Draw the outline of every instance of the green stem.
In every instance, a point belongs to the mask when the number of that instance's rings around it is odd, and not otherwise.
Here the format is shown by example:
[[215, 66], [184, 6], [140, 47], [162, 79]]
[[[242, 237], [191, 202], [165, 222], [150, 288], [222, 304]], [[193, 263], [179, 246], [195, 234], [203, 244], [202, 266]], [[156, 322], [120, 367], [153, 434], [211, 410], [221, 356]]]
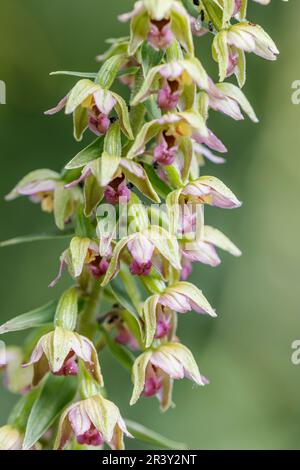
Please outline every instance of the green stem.
[[79, 329], [81, 334], [91, 339], [93, 338], [95, 331], [95, 316], [102, 292], [102, 288], [99, 280], [94, 280], [93, 283], [92, 288], [87, 301], [83, 310], [80, 316], [80, 322]]

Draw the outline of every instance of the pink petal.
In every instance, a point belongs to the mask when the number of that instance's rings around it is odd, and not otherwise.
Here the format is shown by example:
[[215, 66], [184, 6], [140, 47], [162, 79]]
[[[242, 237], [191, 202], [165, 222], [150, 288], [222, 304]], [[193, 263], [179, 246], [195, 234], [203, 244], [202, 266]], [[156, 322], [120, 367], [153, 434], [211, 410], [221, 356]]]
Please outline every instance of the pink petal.
[[68, 95], [63, 98], [62, 99], [57, 105], [57, 106], [49, 110], [44, 113], [46, 115], [51, 115], [56, 114], [56, 113], [61, 111], [65, 106], [68, 98]]
[[32, 182], [18, 189], [18, 193], [21, 195], [25, 195], [28, 196], [43, 192], [50, 192], [54, 190], [56, 185], [56, 182], [52, 180], [45, 180], [41, 181], [38, 181]]

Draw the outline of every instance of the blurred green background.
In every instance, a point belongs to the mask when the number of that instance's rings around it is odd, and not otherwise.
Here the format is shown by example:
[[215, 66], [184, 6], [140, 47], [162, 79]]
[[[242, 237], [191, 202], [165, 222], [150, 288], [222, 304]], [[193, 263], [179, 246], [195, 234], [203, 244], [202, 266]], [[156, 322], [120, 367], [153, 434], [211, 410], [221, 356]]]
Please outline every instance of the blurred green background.
[[[209, 377], [211, 385], [198, 390], [187, 381], [176, 382], [174, 396], [177, 407], [162, 416], [154, 399], [141, 399], [133, 409], [128, 404], [132, 385], [127, 373], [105, 352], [102, 356], [103, 370], [110, 398], [119, 405], [123, 414], [177, 440], [186, 442], [192, 449], [281, 449], [300, 448], [300, 367], [291, 364], [291, 342], [300, 338], [299, 273], [299, 189], [300, 107], [291, 104], [291, 82], [300, 78], [299, 29], [300, 2], [291, 0], [288, 4], [275, 0], [266, 9], [250, 0], [248, 18], [263, 26], [273, 37], [282, 53], [275, 64], [248, 55], [248, 81], [244, 90], [260, 118], [260, 124], [255, 125], [248, 121], [235, 122], [223, 116], [211, 115], [210, 126], [229, 148], [228, 161], [224, 167], [207, 165], [205, 172], [221, 177], [245, 203], [237, 212], [208, 208], [206, 212], [207, 221], [229, 235], [242, 249], [243, 257], [237, 260], [223, 254], [223, 265], [214, 269], [202, 265], [194, 269], [193, 279], [218, 311], [219, 317], [213, 320], [191, 314], [180, 318], [179, 332], [182, 342], [192, 348], [202, 373]], [[89, 71], [98, 70], [93, 58], [105, 49], [104, 38], [127, 34], [127, 25], [118, 24], [116, 15], [130, 8], [133, 1], [73, 0], [0, 0], [1, 21], [0, 36], [0, 79], [7, 83], [7, 104], [0, 107], [1, 159], [1, 239], [51, 229], [53, 220], [24, 199], [5, 204], [2, 198], [22, 175], [35, 168], [60, 169], [83, 145], [72, 141], [71, 120], [61, 114], [51, 118], [43, 116], [42, 112], [55, 104], [73, 84], [73, 78], [49, 77], [48, 72], [61, 69]], [[54, 292], [48, 290], [47, 285], [57, 272], [58, 258], [67, 241], [37, 243], [3, 249], [1, 253], [0, 322], [46, 302], [68, 285], [67, 275]], [[216, 80], [216, 69], [209, 56], [211, 37], [197, 39], [198, 56]], [[4, 423], [15, 398], [1, 387], [0, 424]], [[6, 337], [7, 343], [19, 341], [20, 335]], [[143, 448], [144, 444], [129, 442], [128, 448]]]

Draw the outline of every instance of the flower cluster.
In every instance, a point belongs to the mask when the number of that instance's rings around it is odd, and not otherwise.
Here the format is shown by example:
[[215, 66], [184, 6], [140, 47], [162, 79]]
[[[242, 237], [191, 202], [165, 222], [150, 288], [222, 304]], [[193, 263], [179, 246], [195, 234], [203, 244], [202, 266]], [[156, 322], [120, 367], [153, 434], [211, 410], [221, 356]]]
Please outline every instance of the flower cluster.
[[[0, 428], [0, 449], [53, 447], [58, 449], [108, 445], [113, 449], [124, 449], [123, 435], [132, 436], [116, 405], [107, 400], [100, 366], [102, 348], [107, 347], [130, 372], [133, 383], [132, 406], [142, 397], [156, 396], [163, 411], [172, 405], [173, 380], [187, 378], [199, 386], [207, 385], [209, 380], [201, 374], [191, 351], [180, 342], [177, 330], [178, 316], [192, 311], [215, 318], [217, 314], [200, 289], [188, 280], [195, 262], [215, 267], [221, 262], [217, 249], [224, 250], [237, 257], [242, 253], [220, 230], [205, 224], [204, 212], [207, 205], [226, 209], [239, 208], [241, 203], [231, 190], [220, 180], [203, 172], [206, 159], [217, 164], [223, 163], [227, 148], [208, 125], [210, 111], [220, 112], [236, 120], [242, 120], [246, 114], [253, 122], [259, 122], [242, 89], [246, 76], [246, 54], [251, 52], [268, 60], [276, 59], [278, 50], [271, 37], [259, 26], [247, 20], [247, 0], [138, 0], [132, 11], [118, 17], [121, 22], [130, 21], [130, 37], [109, 40], [110, 48], [98, 58], [102, 66], [96, 74], [68, 73], [81, 78], [58, 104], [45, 114], [52, 115], [62, 110], [73, 117], [75, 139], [80, 142], [84, 133], [94, 134], [94, 140], [71, 160], [60, 173], [45, 169], [33, 171], [23, 178], [5, 199], [11, 200], [23, 195], [41, 206], [42, 210], [53, 214], [57, 228], [70, 239], [61, 255], [59, 273], [49, 286], [54, 288], [67, 268], [74, 284], [56, 301], [3, 325], [1, 332], [36, 327], [24, 349], [13, 349], [2, 366], [10, 391], [22, 393], [17, 420], [14, 412], [7, 426]], [[56, 400], [54, 387], [66, 387], [75, 380], [75, 393], [68, 393], [64, 403], [58, 398], [60, 417], [56, 437], [50, 424], [35, 434], [27, 429], [38, 421], [39, 406], [52, 389], [51, 401]], [[199, 36], [211, 34], [213, 59], [218, 63], [219, 80], [216, 84], [195, 55], [193, 35]], [[112, 89], [117, 80], [130, 89], [130, 103]], [[237, 85], [224, 80], [236, 75]], [[271, 0], [254, 0], [267, 5]]]

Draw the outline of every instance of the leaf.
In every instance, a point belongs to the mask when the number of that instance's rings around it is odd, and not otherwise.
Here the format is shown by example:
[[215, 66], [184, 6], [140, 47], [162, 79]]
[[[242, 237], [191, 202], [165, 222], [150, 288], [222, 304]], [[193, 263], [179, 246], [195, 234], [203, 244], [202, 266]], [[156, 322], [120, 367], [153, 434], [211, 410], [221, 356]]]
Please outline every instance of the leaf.
[[187, 448], [186, 444], [174, 441], [159, 434], [155, 432], [140, 424], [130, 420], [125, 420], [128, 431], [133, 435], [136, 439], [151, 445], [154, 447], [160, 447], [165, 449], [174, 450], [186, 450]]
[[145, 11], [140, 14], [134, 17], [131, 22], [131, 28], [130, 26], [131, 31], [129, 47], [128, 48], [128, 52], [130, 56], [133, 56], [141, 45], [147, 36], [150, 29], [149, 18], [148, 13], [149, 12]]
[[8, 333], [9, 332], [18, 331], [41, 326], [53, 321], [58, 301], [54, 300], [45, 305], [24, 314], [18, 316], [10, 320], [3, 324], [0, 328], [0, 334]]
[[120, 123], [121, 128], [124, 133], [128, 138], [129, 140], [133, 140], [134, 138], [130, 122], [130, 119], [127, 105], [124, 99], [119, 95], [115, 93], [112, 93], [112, 96], [115, 98], [116, 102], [115, 109], [118, 115]]
[[110, 289], [112, 293], [116, 299], [120, 304], [123, 307], [127, 310], [133, 315], [137, 317], [139, 316], [138, 313], [126, 291], [118, 278], [114, 278], [110, 283]]
[[50, 76], [61, 75], [72, 76], [82, 78], [88, 78], [92, 79], [96, 78], [97, 74], [97, 73], [84, 72], [70, 71], [55, 71], [50, 73]]
[[154, 189], [157, 193], [160, 196], [164, 199], [166, 199], [168, 195], [171, 191], [170, 187], [162, 180], [159, 177], [155, 171], [152, 165], [151, 165], [144, 163], [144, 169], [147, 174], [150, 181]]
[[183, 6], [178, 2], [178, 5], [176, 2], [176, 7], [174, 6], [171, 11], [171, 28], [175, 36], [178, 40], [183, 46], [186, 50], [186, 51], [192, 55], [194, 54], [194, 44], [190, 25], [190, 21], [189, 16], [186, 12]]
[[76, 108], [73, 114], [74, 135], [75, 138], [78, 142], [82, 140], [83, 132], [87, 129], [88, 125], [88, 113], [86, 108], [80, 106]]
[[70, 252], [70, 260], [69, 269], [71, 270], [72, 274], [75, 278], [79, 276], [82, 272], [85, 261], [91, 241], [88, 237], [74, 237], [71, 241], [69, 250]]
[[94, 141], [85, 148], [78, 153], [65, 167], [67, 169], [71, 169], [80, 168], [86, 165], [92, 161], [100, 157], [103, 151], [104, 139], [103, 135]]
[[109, 89], [113, 83], [122, 65], [126, 60], [127, 58], [125, 54], [118, 54], [113, 56], [106, 60], [100, 69], [94, 81], [103, 88]]
[[62, 183], [57, 183], [56, 187], [54, 191], [54, 216], [56, 225], [60, 230], [64, 230], [65, 222], [67, 218], [67, 214], [69, 209], [69, 204], [72, 196], [72, 192], [65, 189], [64, 187], [64, 183], [60, 182]]
[[[131, 162], [132, 166], [134, 165], [136, 168], [138, 165], [141, 172], [141, 176], [137, 176], [134, 171], [129, 171], [131, 170], [130, 166], [130, 162], [128, 159], [127, 164], [127, 168], [123, 167], [123, 172], [127, 179], [145, 196], [149, 199], [156, 203], [160, 203], [161, 202], [159, 197], [152, 185], [147, 173], [144, 168], [140, 165], [136, 163]], [[123, 161], [127, 161], [124, 158]]]
[[157, 319], [156, 315], [157, 305], [161, 296], [157, 294], [148, 298], [144, 304], [143, 313], [145, 324], [145, 347], [148, 348], [150, 347], [154, 339], [156, 331], [157, 325]]
[[221, 82], [223, 82], [227, 75], [228, 65], [228, 58], [229, 54], [227, 42], [227, 31], [223, 30], [225, 31], [220, 31], [215, 37], [213, 43], [213, 48], [214, 56], [216, 56], [219, 66], [219, 77]]
[[110, 350], [113, 355], [122, 365], [124, 367], [130, 371], [131, 371], [134, 361], [134, 357], [132, 353], [124, 347], [116, 342], [114, 339], [112, 339], [110, 335], [102, 325], [98, 325], [101, 332], [104, 336], [107, 344]]
[[26, 394], [21, 397], [17, 402], [9, 416], [8, 420], [8, 424], [20, 429], [22, 432], [25, 431], [28, 418], [30, 414], [32, 407], [38, 396], [40, 392], [39, 388], [34, 388], [36, 389], [31, 390]]
[[147, 351], [142, 354], [135, 360], [132, 371], [132, 378], [134, 385], [132, 396], [130, 402], [131, 406], [135, 404], [138, 400], [144, 389], [145, 383], [146, 369], [152, 355], [152, 351]]
[[[160, 64], [164, 54], [165, 53], [161, 50], [156, 50], [146, 41], [145, 41], [141, 49], [142, 64], [144, 75], [147, 76], [149, 71], [153, 68]], [[154, 74], [155, 75], [156, 71]]]
[[83, 79], [78, 81], [71, 91], [68, 98], [66, 105], [66, 114], [70, 114], [74, 112], [75, 109], [79, 106], [90, 96], [94, 93], [99, 90], [99, 85], [95, 84], [95, 83], [88, 79]]
[[17, 245], [19, 244], [50, 240], [56, 240], [61, 239], [68, 238], [72, 237], [73, 233], [72, 231], [60, 232], [56, 231], [54, 232], [45, 233], [37, 234], [33, 234], [17, 237], [0, 242], [0, 248]]
[[99, 185], [94, 175], [90, 175], [85, 179], [84, 186], [84, 195], [85, 209], [84, 207], [85, 216], [88, 217], [92, 214], [93, 210], [98, 206], [101, 201], [103, 197], [103, 190]]
[[58, 377], [50, 374], [47, 379], [40, 395], [34, 404], [31, 411], [28, 421], [23, 444], [23, 450], [28, 450], [38, 441], [49, 428], [60, 414], [66, 405], [71, 402], [75, 395], [77, 387], [77, 380], [71, 377]]
[[73, 332], [76, 326], [78, 311], [78, 292], [76, 287], [72, 287], [63, 293], [58, 303], [56, 311], [54, 320], [55, 326], [59, 326]]
[[110, 156], [114, 156], [121, 157], [122, 150], [121, 141], [120, 125], [117, 121], [115, 123], [111, 125], [106, 134], [104, 141], [104, 152], [105, 152]]

